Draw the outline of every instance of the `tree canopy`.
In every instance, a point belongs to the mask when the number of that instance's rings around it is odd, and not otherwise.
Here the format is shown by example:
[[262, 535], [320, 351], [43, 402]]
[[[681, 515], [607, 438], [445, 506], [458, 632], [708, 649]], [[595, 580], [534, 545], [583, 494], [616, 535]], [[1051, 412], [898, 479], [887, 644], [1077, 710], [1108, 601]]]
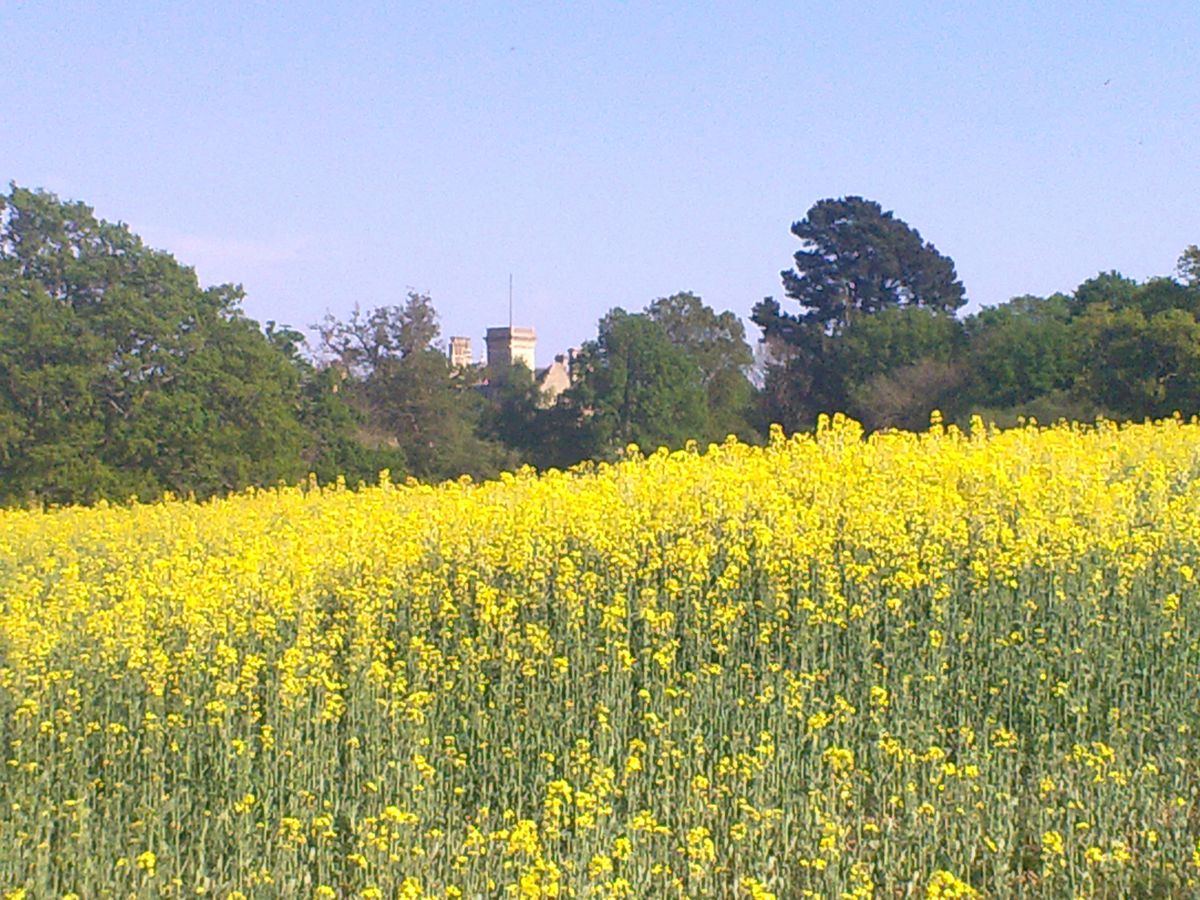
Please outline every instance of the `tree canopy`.
[[798, 324], [812, 324], [834, 334], [847, 326], [856, 315], [875, 313], [897, 305], [922, 307], [951, 314], [965, 304], [965, 293], [951, 259], [923, 240], [919, 232], [873, 201], [854, 196], [819, 201], [791, 229], [802, 245], [794, 255], [795, 267], [780, 274], [787, 297], [798, 302], [803, 312], [797, 315], [782, 312], [777, 302], [768, 298], [755, 308], [753, 319], [768, 335], [790, 340]]
[[631, 442], [651, 450], [663, 445], [679, 446], [705, 432], [707, 422], [701, 366], [681, 347], [672, 342], [663, 326], [646, 314], [631, 314], [617, 307], [600, 320], [597, 338], [583, 345], [576, 361], [577, 383], [565, 394], [563, 402], [579, 410], [584, 420], [584, 446], [589, 455], [608, 456]]
[[[761, 329], [770, 357], [762, 395], [763, 418], [793, 428], [809, 427], [820, 412], [850, 411], [881, 424], [909, 423], [937, 396], [954, 393], [962, 376], [949, 360], [961, 329], [952, 316], [966, 301], [952, 261], [922, 239], [920, 233], [874, 201], [854, 196], [819, 201], [791, 229], [802, 245], [794, 255], [795, 268], [780, 273], [786, 296], [799, 304], [800, 312], [788, 312], [771, 296], [755, 305], [751, 318]], [[887, 380], [902, 368], [906, 370], [903, 389]], [[874, 415], [881, 404], [891, 412]]]
[[731, 311], [718, 313], [692, 292], [682, 292], [650, 302], [645, 311], [646, 315], [661, 326], [668, 339], [690, 357], [699, 369], [707, 406], [708, 429], [706, 435], [695, 435], [696, 439], [718, 441], [733, 433], [747, 440], [754, 435], [746, 418], [752, 406], [754, 389], [747, 374], [753, 363], [753, 354], [746, 341], [744, 323]]
[[1177, 272], [1181, 280], [1190, 287], [1200, 288], [1200, 247], [1194, 244], [1187, 247], [1180, 256], [1177, 266]]
[[193, 270], [179, 264], [170, 254], [146, 247], [125, 225], [99, 221], [88, 206], [15, 186], [0, 201], [0, 497], [5, 503], [35, 498], [53, 502], [89, 501], [100, 497], [155, 496], [164, 491], [202, 495], [300, 477], [303, 433], [296, 415], [298, 374], [288, 358], [241, 310], [242, 290], [233, 284], [201, 289]]
[[375, 450], [392, 452], [403, 458], [408, 474], [434, 481], [466, 474], [487, 478], [516, 462], [512, 453], [498, 442], [487, 438], [483, 414], [483, 399], [474, 389], [473, 373], [453, 370], [445, 352], [435, 344], [441, 329], [430, 297], [410, 291], [404, 304], [378, 307], [366, 312], [356, 308], [345, 322], [329, 316], [317, 327], [321, 337], [321, 351], [325, 361], [346, 374], [345, 393], [358, 413], [358, 442]]

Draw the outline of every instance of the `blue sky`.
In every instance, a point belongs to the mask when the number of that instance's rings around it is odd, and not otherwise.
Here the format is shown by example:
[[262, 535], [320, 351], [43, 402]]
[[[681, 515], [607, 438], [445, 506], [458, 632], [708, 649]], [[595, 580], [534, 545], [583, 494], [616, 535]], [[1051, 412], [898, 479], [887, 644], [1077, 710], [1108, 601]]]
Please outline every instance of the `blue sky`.
[[878, 200], [953, 258], [974, 309], [1020, 294], [1069, 290], [1098, 271], [1116, 268], [1137, 278], [1170, 273], [1184, 246], [1200, 242], [1200, 3], [693, 3], [575, 2], [526, 4], [69, 2], [0, 0], [0, 178], [84, 201], [196, 268], [203, 283], [241, 282], [249, 315], [305, 326], [326, 313], [401, 301], [409, 287], [431, 293], [446, 334], [469, 334], [480, 352], [484, 328], [506, 321], [509, 273], [514, 277], [516, 321], [539, 329], [538, 363], [594, 335], [596, 320], [614, 305], [636, 310], [657, 297], [687, 289], [744, 316], [761, 296], [780, 293], [779, 276], [798, 247], [789, 226], [820, 198], [857, 194]]

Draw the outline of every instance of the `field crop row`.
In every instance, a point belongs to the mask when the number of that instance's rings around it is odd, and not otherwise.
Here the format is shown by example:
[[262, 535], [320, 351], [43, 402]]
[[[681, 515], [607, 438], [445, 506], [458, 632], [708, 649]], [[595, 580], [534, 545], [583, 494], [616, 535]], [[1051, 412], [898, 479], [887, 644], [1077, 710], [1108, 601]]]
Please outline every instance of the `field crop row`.
[[1200, 593], [1200, 425], [1171, 420], [1147, 425], [956, 431], [864, 435], [840, 417], [808, 435], [642, 456], [565, 473], [518, 473], [496, 482], [278, 488], [215, 501], [0, 512], [0, 897], [723, 897], [1180, 896], [1200, 891]]

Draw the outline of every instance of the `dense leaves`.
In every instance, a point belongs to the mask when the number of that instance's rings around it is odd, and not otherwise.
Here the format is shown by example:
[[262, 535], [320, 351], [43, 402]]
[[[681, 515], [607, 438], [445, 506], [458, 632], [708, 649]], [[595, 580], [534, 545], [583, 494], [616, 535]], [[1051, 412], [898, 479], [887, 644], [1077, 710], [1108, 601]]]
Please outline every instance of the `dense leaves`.
[[895, 214], [860, 196], [821, 200], [791, 230], [802, 244], [781, 282], [794, 313], [770, 296], [755, 306], [751, 320], [761, 329], [760, 353], [752, 353], [738, 315], [716, 311], [691, 291], [660, 297], [635, 314], [612, 308], [571, 363], [571, 387], [556, 395], [543, 391], [544, 370], [449, 365], [431, 297], [419, 293], [317, 324], [314, 354], [302, 333], [271, 321], [264, 330], [242, 312], [239, 285], [200, 286], [193, 270], [143, 243], [127, 226], [98, 220], [88, 206], [15, 186], [0, 199], [0, 504], [61, 503], [179, 494], [210, 496], [247, 486], [299, 481], [311, 472], [321, 482], [376, 483], [382, 471], [429, 480], [492, 476], [525, 463], [542, 469], [617, 457], [633, 442], [645, 449], [721, 442], [730, 434], [757, 442], [775, 422], [790, 430], [811, 429], [822, 413], [847, 412], [869, 429], [923, 429], [934, 410], [964, 426], [973, 414], [1007, 426], [1029, 417], [1043, 420], [1200, 414], [1200, 250], [1193, 244], [1179, 258], [1175, 276], [1139, 282], [1116, 271], [1098, 273], [1067, 294], [1027, 296], [962, 317], [965, 294], [952, 261]]
[[753, 355], [746, 341], [744, 325], [734, 313], [726, 311], [719, 314], [690, 291], [654, 300], [646, 309], [646, 315], [661, 326], [670, 342], [688, 354], [699, 368], [706, 399], [708, 424], [707, 434], [695, 436], [719, 441], [731, 433], [747, 439], [754, 433], [746, 417], [752, 407], [753, 387], [747, 374], [753, 363]]
[[798, 302], [803, 311], [799, 317], [779, 312], [779, 305], [765, 302], [755, 309], [755, 320], [769, 334], [778, 332], [785, 337], [800, 325], [814, 325], [835, 333], [844, 328], [859, 314], [869, 314], [900, 306], [915, 306], [951, 314], [965, 303], [965, 294], [951, 260], [922, 239], [918, 232], [873, 201], [854, 196], [819, 201], [791, 228], [803, 246], [794, 254], [795, 268], [781, 273], [786, 296]]
[[600, 321], [598, 338], [584, 346], [577, 361], [578, 379], [567, 400], [580, 410], [586, 423], [588, 449], [595, 455], [608, 455], [630, 443], [652, 448], [662, 445], [678, 446], [706, 430], [707, 424], [703, 377], [697, 360], [671, 341], [664, 327], [645, 314], [629, 314], [616, 308]]
[[300, 477], [303, 434], [296, 417], [298, 374], [285, 355], [240, 310], [241, 290], [229, 284], [201, 290], [194, 273], [166, 253], [148, 248], [123, 225], [102, 222], [82, 203], [61, 203], [52, 195], [14, 187], [3, 201], [0, 222], [0, 499], [10, 503], [34, 497], [57, 502], [91, 500], [103, 496], [156, 495], [164, 491], [205, 494]]
[[[794, 256], [795, 268], [781, 273], [785, 294], [801, 306], [800, 314], [785, 312], [779, 302], [769, 296], [755, 306], [752, 319], [762, 330], [773, 360], [764, 395], [765, 418], [792, 427], [810, 427], [820, 411], [851, 410], [872, 427], [906, 425], [920, 420], [919, 409], [935, 397], [955, 391], [961, 376], [950, 363], [961, 329], [952, 315], [965, 303], [965, 294], [951, 260], [922, 239], [917, 231], [873, 201], [856, 196], [818, 201], [791, 230], [803, 244]], [[885, 384], [888, 372], [902, 370], [905, 376]]]
[[348, 402], [358, 415], [358, 442], [380, 454], [391, 452], [403, 459], [407, 473], [428, 480], [452, 478], [465, 474], [487, 478], [514, 464], [515, 456], [500, 443], [486, 439], [481, 421], [482, 402], [469, 373], [454, 372], [445, 353], [434, 344], [440, 330], [430, 297], [411, 291], [403, 305], [378, 307], [366, 313], [357, 308], [345, 322], [330, 316], [319, 327], [322, 353], [335, 369], [345, 374], [344, 392]]
[[1023, 416], [1050, 419], [1133, 418], [1200, 413], [1200, 379], [1196, 366], [1200, 348], [1200, 251], [1188, 247], [1178, 263], [1179, 280], [1158, 277], [1142, 283], [1111, 270], [1082, 282], [1074, 292], [1045, 298], [1024, 296], [964, 318], [953, 315], [964, 299], [951, 262], [922, 241], [917, 233], [875, 204], [858, 198], [819, 202], [792, 231], [806, 243], [796, 255], [796, 269], [782, 273], [786, 294], [801, 304], [801, 314], [784, 313], [778, 301], [768, 297], [756, 306], [753, 319], [761, 328], [769, 355], [760, 400], [763, 421], [778, 421], [790, 428], [811, 428], [821, 412], [848, 411], [870, 428], [921, 428], [935, 409], [964, 425], [974, 413], [1003, 424], [1015, 424]]

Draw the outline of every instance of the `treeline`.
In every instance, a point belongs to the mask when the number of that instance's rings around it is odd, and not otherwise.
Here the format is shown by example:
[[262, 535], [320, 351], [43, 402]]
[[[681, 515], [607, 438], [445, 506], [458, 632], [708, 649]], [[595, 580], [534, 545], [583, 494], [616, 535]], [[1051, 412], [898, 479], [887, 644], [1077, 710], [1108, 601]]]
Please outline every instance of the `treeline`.
[[52, 194], [13, 186], [0, 200], [0, 504], [61, 503], [174, 495], [207, 497], [248, 486], [298, 482], [313, 472], [321, 482], [374, 483], [385, 468], [393, 479], [487, 478], [524, 464], [566, 466], [585, 459], [612, 456], [630, 442], [651, 446], [757, 435], [747, 418], [755, 395], [748, 376], [752, 358], [741, 321], [731, 313], [718, 314], [688, 293], [656, 301], [640, 314], [611, 310], [574, 360], [575, 384], [548, 406], [528, 370], [453, 369], [440, 343], [437, 313], [429, 297], [411, 292], [401, 304], [354, 311], [346, 318], [326, 317], [311, 348], [301, 332], [269, 321], [263, 329], [241, 311], [242, 289], [229, 285], [201, 288], [194, 272], [167, 253], [147, 247], [126, 225], [99, 221], [83, 203], [61, 201]]
[[951, 261], [911, 228], [873, 202], [853, 197], [820, 202], [791, 230], [803, 242], [792, 270], [782, 273], [786, 294], [801, 310], [788, 313], [771, 297], [757, 304], [752, 319], [761, 327], [771, 355], [759, 404], [768, 418], [791, 430], [811, 427], [820, 411], [844, 411], [871, 429], [926, 427], [932, 409], [965, 426], [974, 413], [1000, 425], [1012, 425], [1026, 417], [1042, 421], [1146, 418], [1200, 412], [1200, 249], [1191, 245], [1178, 261], [1177, 278], [1161, 277], [1142, 283], [1110, 271], [1081, 283], [1072, 294], [1020, 297], [961, 319], [957, 314], [966, 298]]
[[964, 423], [974, 412], [1005, 425], [1027, 415], [1040, 419], [1157, 416], [1200, 411], [1200, 250], [1185, 250], [1177, 276], [1139, 283], [1112, 272], [1090, 279], [1070, 294], [1021, 298], [961, 319], [965, 293], [949, 259], [877, 203], [854, 197], [818, 202], [792, 230], [801, 243], [793, 268], [782, 273], [785, 295], [798, 312], [769, 297], [756, 306], [751, 319], [763, 330], [757, 362], [740, 319], [686, 292], [652, 301], [639, 313], [612, 309], [572, 362], [572, 385], [551, 401], [521, 365], [505, 372], [452, 367], [441, 345], [437, 314], [430, 297], [411, 292], [401, 303], [325, 319], [311, 348], [299, 331], [269, 321], [263, 328], [242, 313], [240, 287], [201, 287], [193, 270], [143, 243], [127, 226], [97, 220], [90, 207], [13, 185], [0, 200], [0, 504], [66, 503], [172, 494], [205, 497], [250, 486], [303, 480], [374, 482], [385, 468], [396, 479], [486, 478], [523, 464], [564, 467], [588, 459], [612, 458], [631, 442], [647, 448], [738, 438], [758, 441], [773, 421], [792, 429], [810, 428], [821, 412], [844, 410], [871, 428], [924, 428], [933, 407]]
[[780, 362], [770, 367], [763, 401], [788, 428], [809, 427], [820, 410], [842, 410], [872, 428], [924, 428], [934, 407], [947, 419], [964, 423], [974, 414], [1006, 426], [1031, 417], [1041, 421], [1145, 418], [1200, 411], [1200, 283], [1159, 277], [1140, 284], [1113, 271], [1085, 281], [1071, 294], [1024, 296], [964, 318], [915, 307], [895, 307], [856, 319], [835, 335], [818, 335], [813, 344], [783, 345]]

